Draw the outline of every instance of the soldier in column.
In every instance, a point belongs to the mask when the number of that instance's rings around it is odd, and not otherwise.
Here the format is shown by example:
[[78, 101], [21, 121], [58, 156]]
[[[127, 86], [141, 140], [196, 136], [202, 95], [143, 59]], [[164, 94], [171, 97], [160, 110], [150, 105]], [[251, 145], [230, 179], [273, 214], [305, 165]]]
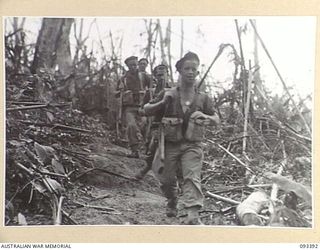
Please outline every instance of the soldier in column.
[[145, 91], [145, 86], [151, 85], [147, 78], [141, 78], [139, 74], [138, 65], [138, 58], [135, 56], [129, 56], [125, 61], [126, 66], [128, 67], [128, 71], [122, 76], [118, 83], [117, 88], [122, 94], [122, 102], [123, 116], [125, 123], [126, 127], [126, 131], [128, 142], [131, 152], [128, 156], [130, 157], [139, 158], [139, 152], [142, 140], [142, 137], [140, 129], [141, 118], [139, 114], [139, 110]]

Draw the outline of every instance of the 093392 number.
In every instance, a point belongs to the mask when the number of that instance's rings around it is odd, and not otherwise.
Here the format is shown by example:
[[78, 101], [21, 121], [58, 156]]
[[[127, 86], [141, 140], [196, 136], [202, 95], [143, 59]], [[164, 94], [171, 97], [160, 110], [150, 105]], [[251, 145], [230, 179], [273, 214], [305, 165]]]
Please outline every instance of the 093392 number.
[[319, 247], [319, 245], [314, 243], [302, 243], [304, 244], [300, 244], [299, 247], [302, 249], [318, 249]]

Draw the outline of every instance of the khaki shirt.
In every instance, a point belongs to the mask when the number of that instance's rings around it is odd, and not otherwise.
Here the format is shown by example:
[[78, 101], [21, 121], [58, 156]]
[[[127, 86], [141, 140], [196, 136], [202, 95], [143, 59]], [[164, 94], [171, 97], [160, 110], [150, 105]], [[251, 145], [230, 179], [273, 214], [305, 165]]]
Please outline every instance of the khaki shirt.
[[[179, 86], [166, 90], [171, 92], [172, 98], [170, 102], [158, 112], [155, 115], [157, 121], [161, 121], [162, 117], [175, 118], [179, 118], [183, 120], [182, 131], [183, 136], [188, 126], [188, 121], [191, 114], [190, 111], [183, 112], [180, 100], [180, 93]], [[216, 114], [214, 107], [212, 99], [205, 93], [197, 91], [194, 100], [193, 99], [194, 104], [190, 103], [190, 107], [194, 106], [193, 112], [200, 111], [205, 114], [210, 116]], [[162, 100], [166, 91], [162, 91], [154, 99], [149, 102], [152, 103], [156, 103]]]
[[147, 86], [150, 86], [151, 82], [151, 78], [145, 73], [139, 72], [137, 71], [133, 73], [129, 71], [123, 76], [122, 76], [117, 85], [117, 89], [123, 89], [125, 93], [127, 90], [132, 91], [133, 99], [133, 105], [139, 106], [141, 101], [141, 95], [139, 92], [145, 90]]
[[[179, 87], [174, 87], [166, 91], [170, 91], [173, 97], [171, 102], [164, 108], [163, 112], [165, 117], [184, 118], [185, 114], [183, 111], [180, 100], [180, 94]], [[216, 113], [214, 107], [212, 99], [205, 93], [196, 91], [198, 96], [195, 101], [195, 110], [193, 111], [200, 111], [208, 115], [213, 115]], [[164, 96], [165, 91], [162, 90], [154, 99], [149, 102], [152, 103], [156, 103], [162, 100]], [[189, 105], [192, 106], [192, 104]]]

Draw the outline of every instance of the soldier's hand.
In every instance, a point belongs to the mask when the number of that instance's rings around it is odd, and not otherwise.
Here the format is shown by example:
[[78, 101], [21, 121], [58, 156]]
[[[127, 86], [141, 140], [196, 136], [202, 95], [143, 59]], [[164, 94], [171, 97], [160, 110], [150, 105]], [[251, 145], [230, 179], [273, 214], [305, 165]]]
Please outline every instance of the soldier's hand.
[[139, 108], [138, 113], [140, 116], [145, 116], [145, 110], [143, 108]]
[[196, 111], [192, 113], [190, 117], [190, 118], [197, 119], [206, 119], [207, 117], [208, 116], [204, 114], [204, 113], [200, 111]]

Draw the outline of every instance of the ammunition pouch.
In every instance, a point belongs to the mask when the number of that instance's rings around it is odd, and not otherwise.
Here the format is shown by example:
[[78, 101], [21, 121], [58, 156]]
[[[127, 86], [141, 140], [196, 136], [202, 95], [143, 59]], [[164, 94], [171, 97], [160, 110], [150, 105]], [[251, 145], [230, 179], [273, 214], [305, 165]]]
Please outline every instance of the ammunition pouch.
[[136, 106], [140, 105], [141, 100], [142, 100], [145, 93], [144, 91], [140, 91], [136, 93], [134, 93], [130, 90], [128, 90], [123, 93], [123, 99], [122, 101], [123, 105], [129, 106], [132, 105], [136, 105]]
[[196, 118], [198, 119], [192, 118], [190, 117], [188, 124], [188, 126], [185, 134], [185, 138], [189, 141], [199, 142], [203, 140], [205, 135], [207, 125], [211, 124], [210, 123], [210, 121], [204, 118]]
[[183, 139], [182, 130], [182, 126], [183, 120], [180, 118], [172, 118], [164, 117], [163, 119], [162, 117], [162, 122], [164, 130], [164, 136], [166, 141], [175, 142], [177, 142]]

